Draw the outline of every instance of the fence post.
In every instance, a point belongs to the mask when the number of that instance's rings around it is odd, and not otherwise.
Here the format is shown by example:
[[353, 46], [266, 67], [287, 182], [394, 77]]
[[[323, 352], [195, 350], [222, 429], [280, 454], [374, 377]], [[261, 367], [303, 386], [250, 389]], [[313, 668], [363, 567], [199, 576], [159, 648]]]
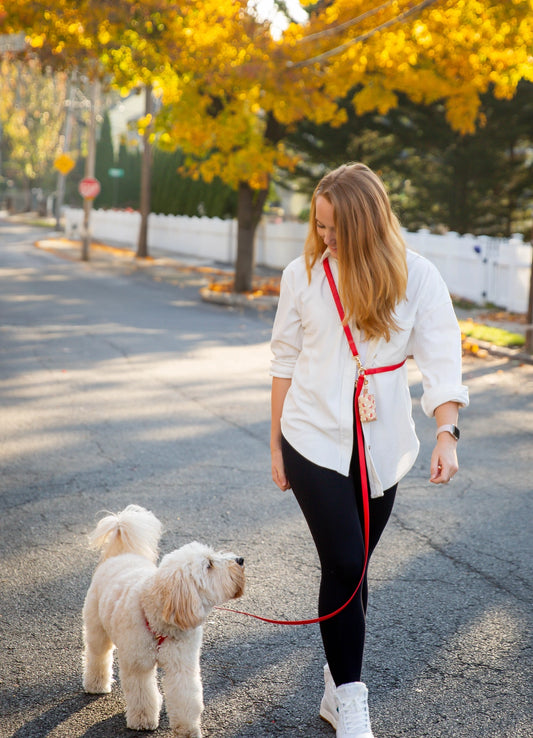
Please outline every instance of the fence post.
[[532, 233], [531, 246], [531, 254], [532, 258], [531, 260], [530, 277], [529, 292], [528, 307], [526, 319], [525, 340], [525, 349], [527, 353], [533, 354], [533, 235]]

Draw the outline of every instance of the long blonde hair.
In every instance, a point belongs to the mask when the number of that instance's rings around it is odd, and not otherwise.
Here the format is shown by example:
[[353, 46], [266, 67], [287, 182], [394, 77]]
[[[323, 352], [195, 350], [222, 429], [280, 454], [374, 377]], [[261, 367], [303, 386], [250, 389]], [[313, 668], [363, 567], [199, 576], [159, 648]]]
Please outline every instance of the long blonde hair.
[[305, 260], [308, 276], [311, 280], [311, 269], [326, 250], [326, 245], [317, 232], [316, 221], [316, 201], [319, 196], [323, 197], [333, 206], [339, 271], [339, 292], [346, 316], [344, 321], [355, 323], [367, 339], [381, 337], [389, 341], [391, 332], [398, 329], [395, 317], [395, 307], [405, 297], [407, 284], [406, 248], [398, 220], [392, 211], [384, 185], [376, 174], [361, 162], [342, 166], [324, 176], [314, 191], [311, 205], [309, 233], [305, 245]]

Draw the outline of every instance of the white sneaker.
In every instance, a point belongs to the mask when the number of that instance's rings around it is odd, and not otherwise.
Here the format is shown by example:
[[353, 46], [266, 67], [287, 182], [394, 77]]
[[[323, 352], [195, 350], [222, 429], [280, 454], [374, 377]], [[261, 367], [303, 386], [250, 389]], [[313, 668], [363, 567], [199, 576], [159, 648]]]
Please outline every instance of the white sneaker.
[[336, 701], [335, 698], [336, 686], [330, 671], [329, 665], [327, 663], [324, 667], [324, 676], [325, 688], [320, 707], [320, 717], [331, 724], [331, 725], [335, 730], [337, 727], [337, 722], [338, 718]]
[[351, 682], [353, 683], [344, 684], [336, 689], [335, 696], [338, 717], [337, 722], [337, 738], [374, 738], [370, 724], [367, 699], [368, 695], [368, 691], [364, 683], [360, 682]]

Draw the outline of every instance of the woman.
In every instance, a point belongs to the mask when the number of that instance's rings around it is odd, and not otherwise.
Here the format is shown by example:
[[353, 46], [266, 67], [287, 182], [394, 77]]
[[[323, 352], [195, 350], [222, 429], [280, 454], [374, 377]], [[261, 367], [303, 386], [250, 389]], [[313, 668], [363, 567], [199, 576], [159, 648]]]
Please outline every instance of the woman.
[[[271, 444], [273, 481], [283, 490], [292, 488], [314, 538], [321, 565], [319, 616], [326, 616], [349, 602], [338, 614], [319, 623], [328, 664], [324, 668], [326, 687], [319, 714], [336, 728], [338, 738], [373, 738], [368, 713], [366, 686], [361, 681], [367, 602], [366, 559], [371, 555], [389, 518], [399, 480], [410, 470], [420, 449], [412, 418], [405, 357], [413, 356], [423, 376], [422, 409], [436, 420], [436, 444], [431, 457], [430, 482], [446, 485], [457, 472], [458, 408], [468, 404], [468, 392], [461, 382], [461, 352], [460, 333], [448, 291], [437, 270], [427, 260], [407, 250], [382, 182], [368, 167], [359, 163], [340, 167], [320, 180], [312, 198], [309, 233], [303, 254], [284, 269], [272, 338], [272, 425]], [[363, 395], [363, 408], [354, 405], [354, 393]], [[365, 540], [365, 516], [369, 523]]]

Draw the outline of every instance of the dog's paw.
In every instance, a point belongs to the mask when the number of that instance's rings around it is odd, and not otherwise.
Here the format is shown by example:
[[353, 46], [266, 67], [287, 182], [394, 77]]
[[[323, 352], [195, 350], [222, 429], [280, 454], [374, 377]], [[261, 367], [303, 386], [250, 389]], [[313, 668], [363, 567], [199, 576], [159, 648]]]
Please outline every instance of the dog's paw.
[[202, 738], [201, 728], [197, 726], [179, 726], [172, 729], [172, 734], [173, 738]]
[[112, 682], [107, 680], [103, 681], [94, 679], [92, 680], [85, 679], [83, 682], [83, 687], [85, 692], [89, 694], [107, 694], [111, 692], [112, 688]]
[[138, 715], [138, 716], [127, 718], [127, 728], [134, 730], [146, 730], [151, 731], [157, 729], [159, 724], [159, 718], [154, 719], [146, 716]]

